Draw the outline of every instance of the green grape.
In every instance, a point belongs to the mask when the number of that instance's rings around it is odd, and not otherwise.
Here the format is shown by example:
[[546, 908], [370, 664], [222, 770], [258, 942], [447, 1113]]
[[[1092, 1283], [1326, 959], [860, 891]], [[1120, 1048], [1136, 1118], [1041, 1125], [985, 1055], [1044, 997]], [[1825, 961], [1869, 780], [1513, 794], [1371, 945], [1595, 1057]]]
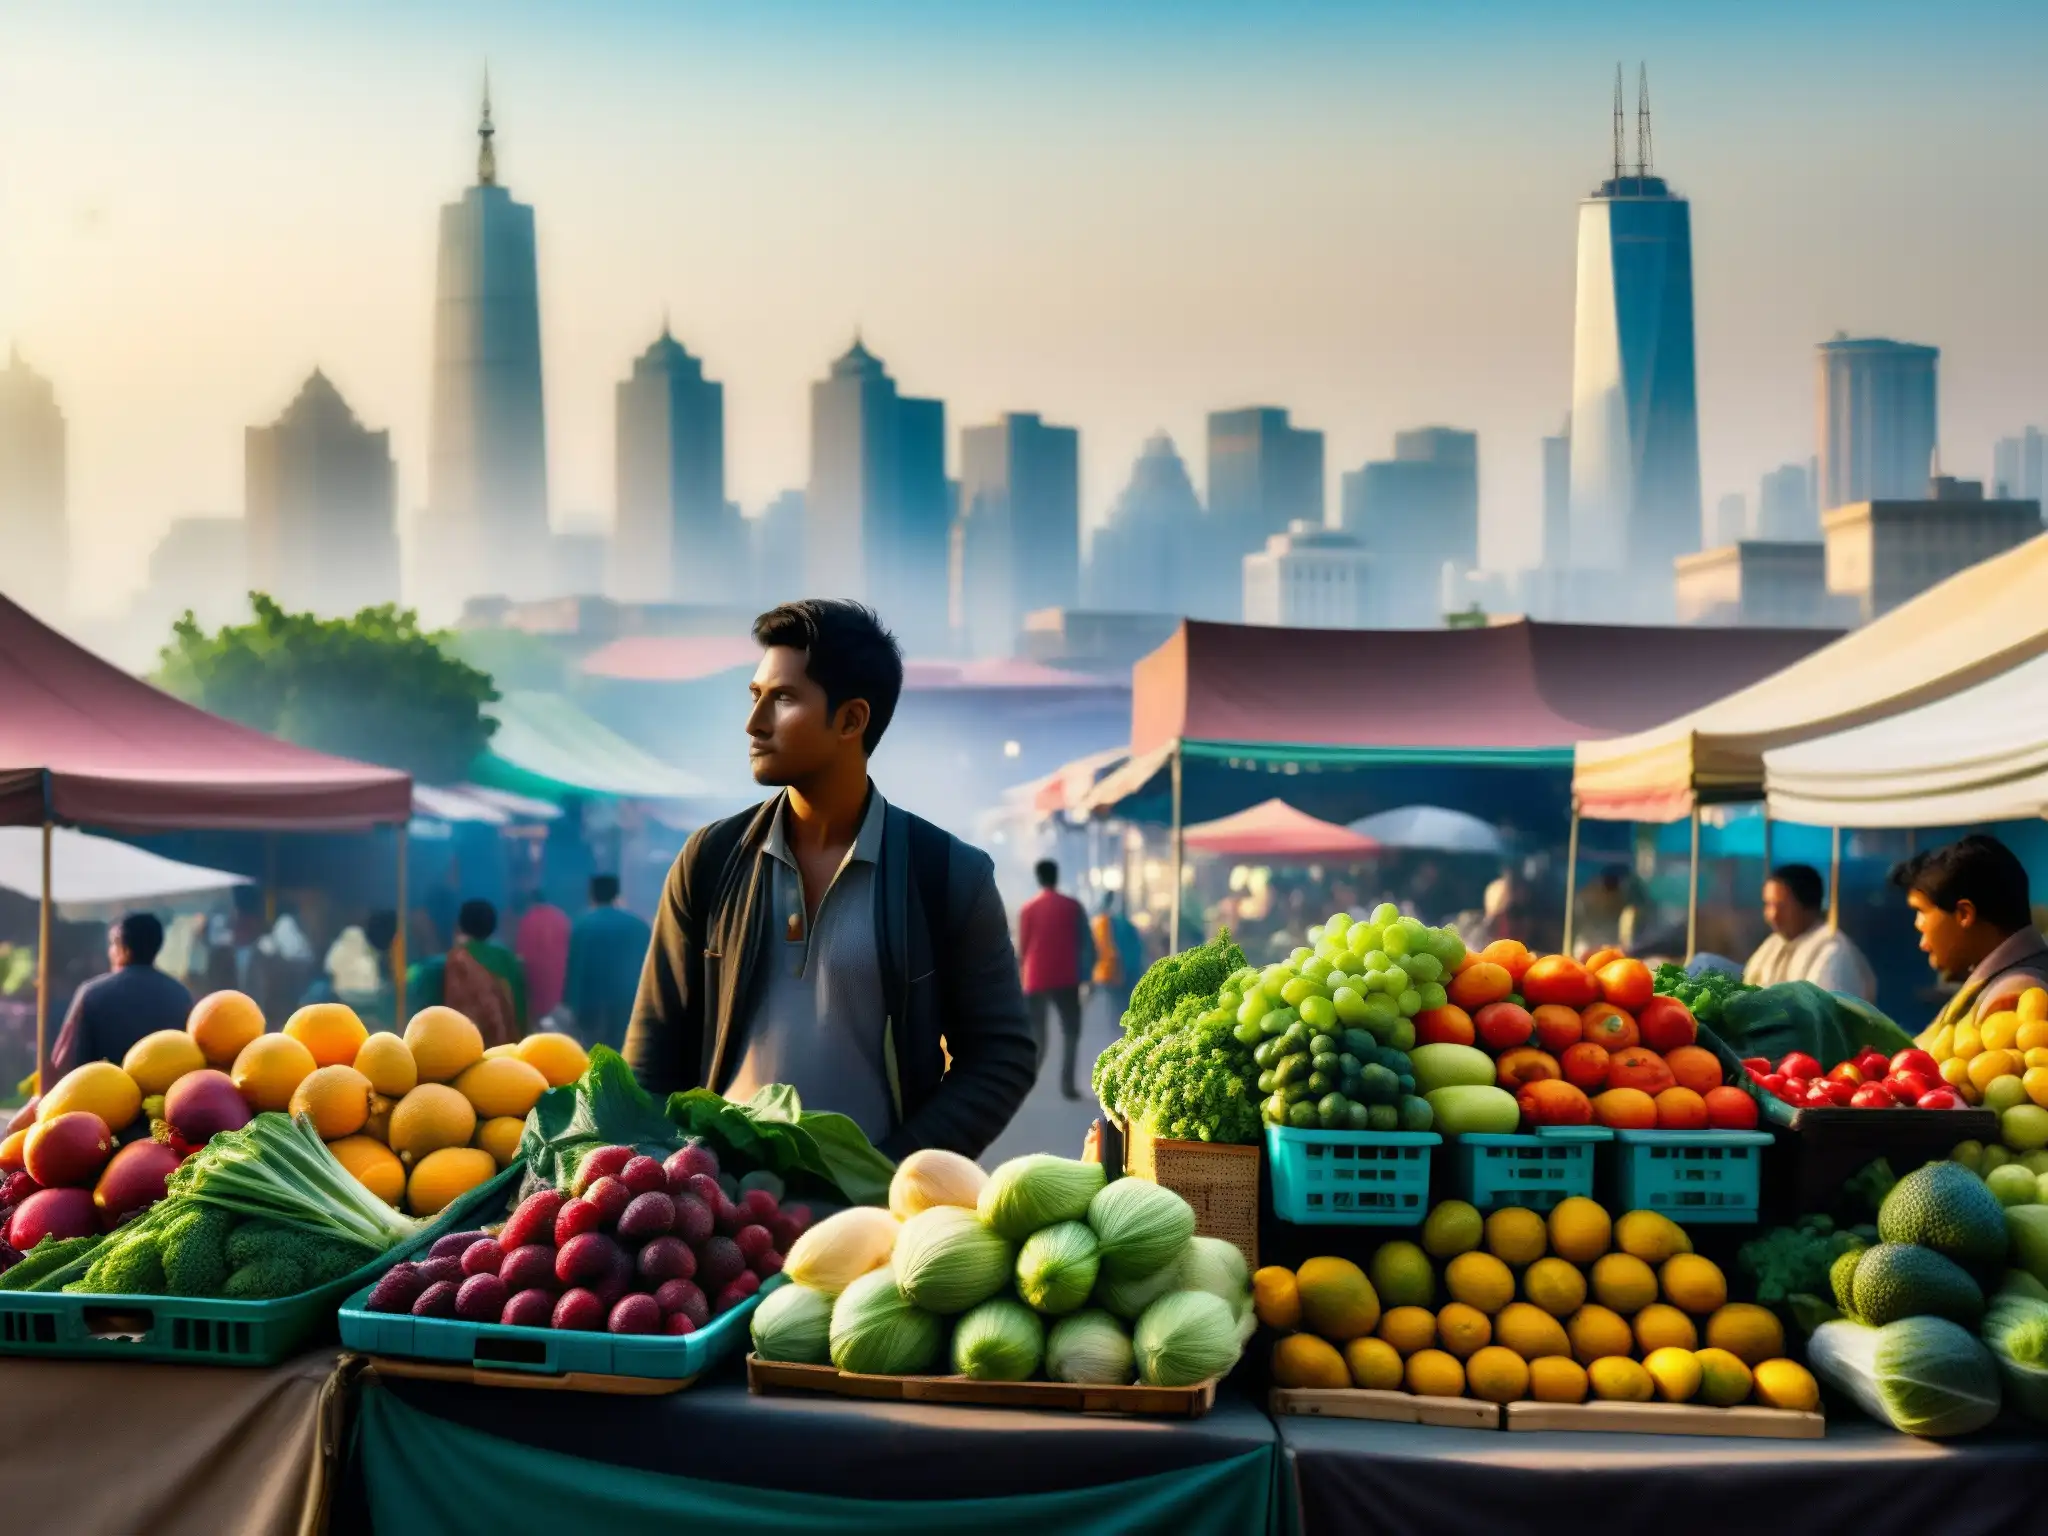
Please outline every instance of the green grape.
[[1258, 1020], [1236, 1023], [1231, 1031], [1232, 1036], [1240, 1044], [1247, 1046], [1257, 1046], [1265, 1038]]
[[1338, 1018], [1337, 1010], [1333, 1002], [1325, 996], [1311, 995], [1301, 1000], [1299, 1006], [1301, 1018], [1313, 1027], [1326, 1030], [1335, 1026]]
[[1241, 1005], [1244, 999], [1244, 993], [1235, 987], [1225, 986], [1218, 995], [1217, 1010], [1234, 1013]]
[[1412, 987], [1399, 993], [1397, 999], [1397, 1006], [1404, 1017], [1411, 1018], [1423, 1009], [1421, 993]]
[[1257, 1067], [1264, 1069], [1272, 1067], [1278, 1058], [1280, 1041], [1274, 1038], [1263, 1038], [1255, 1046], [1252, 1053], [1254, 1062]]
[[1316, 1071], [1307, 1079], [1307, 1087], [1311, 1096], [1319, 1098], [1335, 1090], [1337, 1086], [1337, 1074], [1328, 1072]]
[[1271, 1123], [1283, 1125], [1287, 1124], [1290, 1106], [1287, 1100], [1276, 1092], [1266, 1100], [1262, 1107], [1264, 1118]]
[[1419, 990], [1421, 998], [1421, 1011], [1428, 1011], [1446, 1006], [1448, 1000], [1445, 988], [1436, 982], [1424, 984]]
[[1412, 985], [1412, 980], [1406, 968], [1397, 964], [1388, 968], [1382, 984], [1384, 990], [1396, 995], [1407, 990]]
[[1447, 970], [1455, 967], [1463, 961], [1467, 953], [1467, 946], [1454, 929], [1440, 929], [1440, 944], [1432, 951]]
[[1318, 955], [1310, 958], [1301, 968], [1301, 979], [1320, 982], [1331, 973], [1333, 967], [1330, 961]]
[[1355, 1074], [1362, 1070], [1363, 1064], [1356, 1054], [1351, 1051], [1347, 1041], [1343, 1043], [1345, 1048], [1339, 1052], [1338, 1056], [1340, 1068], [1348, 1074]]
[[1313, 1129], [1318, 1127], [1319, 1117], [1314, 1103], [1305, 1099], [1292, 1103], [1289, 1109], [1287, 1123], [1295, 1129]]
[[1234, 1016], [1239, 1024], [1257, 1025], [1274, 1011], [1274, 1002], [1261, 988], [1255, 988], [1241, 1000]]
[[1324, 995], [1323, 988], [1317, 982], [1306, 976], [1298, 976], [1285, 984], [1281, 991], [1281, 999], [1288, 1005], [1298, 1007], [1305, 998]]
[[1399, 1111], [1395, 1105], [1373, 1105], [1368, 1112], [1368, 1128], [1375, 1132], [1387, 1132], [1396, 1131], [1399, 1127]]
[[1401, 914], [1397, 905], [1391, 902], [1381, 902], [1370, 915], [1370, 922], [1382, 928], [1397, 921]]
[[1411, 1020], [1403, 1018], [1397, 1021], [1393, 1026], [1388, 1037], [1388, 1044], [1394, 1048], [1405, 1053], [1414, 1050], [1416, 1037], [1414, 1025]]
[[1368, 1106], [1354, 1100], [1348, 1107], [1347, 1114], [1346, 1129], [1353, 1131], [1366, 1131], [1370, 1129], [1370, 1110]]
[[1312, 1070], [1311, 1057], [1305, 1052], [1288, 1054], [1276, 1064], [1276, 1082], [1285, 1089], [1309, 1075]]
[[1403, 967], [1415, 982], [1433, 982], [1439, 980], [1443, 972], [1443, 965], [1433, 954], [1425, 950], [1412, 953], [1405, 961]]
[[1348, 1123], [1349, 1102], [1341, 1093], [1333, 1092], [1322, 1098], [1318, 1106], [1318, 1118], [1322, 1129], [1343, 1129]]
[[1321, 924], [1311, 925], [1307, 932], [1307, 941], [1310, 946], [1315, 946], [1321, 943], [1325, 935], [1325, 926]]
[[1313, 957], [1313, 950], [1306, 946], [1299, 946], [1290, 952], [1285, 963], [1298, 971], [1302, 963]]
[[1299, 1020], [1298, 1012], [1289, 1006], [1275, 1008], [1261, 1020], [1262, 1029], [1269, 1035], [1283, 1035], [1292, 1031]]
[[1334, 1037], [1326, 1033], [1319, 1032], [1313, 1036], [1309, 1047], [1312, 1054], [1319, 1055], [1326, 1053], [1334, 1053], [1340, 1048], [1340, 1042]]
[[1362, 1025], [1368, 1016], [1367, 999], [1355, 985], [1345, 985], [1336, 989], [1332, 998], [1333, 1008], [1338, 1018], [1346, 1025]]
[[1352, 920], [1347, 912], [1339, 911], [1331, 916], [1324, 925], [1326, 933], [1334, 937], [1343, 937], [1352, 925]]
[[1411, 934], [1398, 926], [1393, 926], [1386, 929], [1380, 946], [1389, 957], [1399, 958], [1405, 956], [1411, 948]]
[[1381, 991], [1376, 991], [1366, 999], [1366, 1026], [1378, 1032], [1376, 1026], [1390, 1025], [1400, 1016], [1398, 1006], [1394, 998]]
[[1260, 1072], [1256, 1082], [1257, 1091], [1262, 1095], [1270, 1096], [1277, 1085], [1275, 1081], [1275, 1073], [1270, 1070]]

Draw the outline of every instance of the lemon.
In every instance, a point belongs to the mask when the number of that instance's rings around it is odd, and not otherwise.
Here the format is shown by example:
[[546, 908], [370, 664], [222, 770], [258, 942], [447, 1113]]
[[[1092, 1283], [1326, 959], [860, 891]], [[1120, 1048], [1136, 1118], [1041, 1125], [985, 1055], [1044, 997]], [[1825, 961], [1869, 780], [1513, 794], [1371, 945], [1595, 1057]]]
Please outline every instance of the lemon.
[[1659, 1274], [1665, 1299], [1682, 1310], [1695, 1315], [1710, 1314], [1722, 1306], [1727, 1298], [1726, 1281], [1719, 1267], [1705, 1257], [1693, 1254], [1681, 1254], [1667, 1260]]
[[1587, 1369], [1592, 1393], [1601, 1400], [1648, 1402], [1655, 1396], [1655, 1386], [1652, 1378], [1642, 1364], [1625, 1356], [1607, 1356], [1594, 1360]]
[[258, 1111], [286, 1110], [299, 1084], [316, 1070], [317, 1065], [310, 1051], [292, 1036], [265, 1034], [253, 1039], [238, 1055], [230, 1072], [232, 1083], [248, 1103]]
[[1591, 1273], [1591, 1290], [1598, 1302], [1623, 1316], [1631, 1316], [1658, 1298], [1657, 1274], [1644, 1261], [1624, 1253], [1607, 1253], [1594, 1263]]
[[487, 1047], [483, 1054], [483, 1060], [494, 1060], [506, 1058], [518, 1059], [518, 1048], [516, 1043], [508, 1042]]
[[1589, 1366], [1596, 1360], [1613, 1356], [1628, 1356], [1635, 1345], [1627, 1320], [1605, 1306], [1588, 1304], [1577, 1311], [1565, 1322], [1575, 1361]]
[[1258, 1269], [1251, 1278], [1255, 1313], [1260, 1323], [1277, 1330], [1288, 1331], [1300, 1327], [1302, 1310], [1294, 1272], [1283, 1266], [1271, 1265]]
[[2013, 1043], [2015, 1047], [2024, 1053], [2048, 1046], [2048, 1020], [2036, 1019], [2022, 1020]]
[[1510, 1206], [1497, 1209], [1485, 1219], [1486, 1246], [1493, 1255], [1511, 1266], [1523, 1267], [1542, 1257], [1546, 1251], [1547, 1237], [1544, 1218], [1536, 1212], [1523, 1208]]
[[1417, 1306], [1400, 1306], [1383, 1313], [1377, 1335], [1405, 1357], [1430, 1348], [1436, 1342], [1436, 1317], [1428, 1309]]
[[2005, 1075], [1993, 1079], [1982, 1088], [1982, 1106], [2002, 1115], [2005, 1110], [2030, 1101], [2030, 1094], [2021, 1076]]
[[2023, 1065], [2023, 1058], [2013, 1051], [1988, 1049], [1968, 1061], [1967, 1080], [1981, 1092], [1999, 1077], [2015, 1074]]
[[1353, 1387], [1370, 1390], [1397, 1390], [1402, 1386], [1404, 1371], [1402, 1358], [1394, 1346], [1379, 1338], [1353, 1339], [1344, 1349], [1343, 1356]]
[[293, 1013], [283, 1027], [283, 1033], [305, 1047], [320, 1067], [352, 1064], [369, 1033], [356, 1013], [344, 1003], [310, 1003]]
[[524, 1119], [512, 1117], [497, 1117], [485, 1121], [479, 1125], [472, 1141], [473, 1145], [491, 1154], [499, 1169], [507, 1167], [517, 1155], [525, 1126]]
[[1523, 1358], [1511, 1350], [1495, 1345], [1481, 1349], [1466, 1362], [1466, 1375], [1469, 1389], [1473, 1395], [1492, 1402], [1504, 1404], [1525, 1396], [1530, 1382], [1530, 1370]]
[[1706, 1323], [1705, 1338], [1709, 1346], [1729, 1352], [1753, 1368], [1768, 1360], [1782, 1356], [1785, 1342], [1783, 1328], [1776, 1314], [1764, 1306], [1748, 1303], [1728, 1303], [1715, 1311]]
[[1491, 1341], [1492, 1325], [1487, 1314], [1461, 1302], [1453, 1302], [1442, 1308], [1436, 1316], [1437, 1335], [1444, 1350], [1461, 1359], [1467, 1358]]
[[152, 1032], [138, 1041], [124, 1055], [121, 1066], [144, 1097], [163, 1094], [179, 1077], [204, 1068], [208, 1064], [202, 1049], [189, 1033], [180, 1028]]
[[1534, 1262], [1523, 1275], [1522, 1290], [1527, 1300], [1558, 1319], [1568, 1317], [1584, 1303], [1587, 1292], [1586, 1278], [1574, 1265], [1559, 1257], [1545, 1257]]
[[2040, 987], [2030, 987], [2021, 994], [2015, 1005], [2015, 1010], [2023, 1022], [2035, 1022], [2048, 1021], [2048, 990]]
[[1979, 1037], [1985, 1050], [2002, 1050], [2010, 1048], [2016, 1044], [2021, 1021], [2016, 1011], [2004, 1010], [1986, 1017], [1978, 1026]]
[[323, 1140], [333, 1141], [362, 1131], [368, 1119], [372, 1092], [368, 1078], [348, 1065], [329, 1065], [316, 1068], [297, 1084], [286, 1107], [293, 1117], [307, 1116]]
[[1495, 1313], [1513, 1299], [1515, 1287], [1513, 1273], [1503, 1261], [1493, 1255], [1474, 1251], [1462, 1254], [1451, 1260], [1444, 1271], [1446, 1288], [1453, 1299], [1489, 1314]]
[[1579, 1403], [1584, 1401], [1589, 1389], [1588, 1376], [1585, 1368], [1568, 1357], [1546, 1356], [1530, 1362], [1530, 1395], [1535, 1401], [1555, 1403]]
[[399, 1101], [389, 1116], [389, 1145], [405, 1161], [410, 1165], [441, 1149], [466, 1148], [476, 1130], [477, 1117], [468, 1100], [451, 1086], [430, 1082], [421, 1084]]
[[2037, 1105], [2048, 1108], [2048, 1063], [2030, 1067], [2023, 1077], [2022, 1082], [2028, 1097]]
[[588, 1061], [584, 1048], [574, 1037], [559, 1032], [541, 1031], [526, 1036], [516, 1044], [516, 1052], [520, 1059], [535, 1067], [552, 1087], [566, 1086], [579, 1080], [587, 1071]]
[[1440, 1350], [1424, 1349], [1410, 1356], [1406, 1362], [1405, 1379], [1407, 1389], [1415, 1395], [1454, 1397], [1465, 1395], [1465, 1369], [1456, 1358]]
[[1549, 1312], [1527, 1302], [1515, 1302], [1502, 1309], [1493, 1322], [1496, 1341], [1525, 1360], [1532, 1360], [1548, 1356], [1570, 1356], [1570, 1344], [1563, 1324]]
[[1969, 1086], [1968, 1061], [1959, 1056], [1952, 1056], [1939, 1063], [1939, 1074], [1945, 1083], [1952, 1088], [1961, 1089]]
[[1427, 1254], [1413, 1242], [1400, 1240], [1381, 1244], [1369, 1264], [1369, 1278], [1376, 1294], [1385, 1307], [1419, 1306], [1430, 1307], [1434, 1300], [1434, 1272]]
[[1615, 1225], [1615, 1242], [1621, 1251], [1654, 1266], [1662, 1263], [1674, 1255], [1693, 1251], [1691, 1240], [1680, 1226], [1660, 1213], [1646, 1210], [1626, 1212]]
[[1978, 1027], [1974, 1021], [1965, 1020], [1957, 1024], [1951, 1050], [1951, 1058], [1967, 1063], [1984, 1049]]
[[367, 1136], [355, 1135], [329, 1143], [329, 1150], [353, 1178], [377, 1198], [393, 1206], [398, 1205], [406, 1187], [406, 1172], [399, 1160], [387, 1147]]
[[1275, 1344], [1272, 1359], [1272, 1376], [1276, 1386], [1287, 1388], [1346, 1388], [1352, 1385], [1350, 1373], [1343, 1356], [1334, 1346], [1312, 1334], [1296, 1333], [1281, 1338]]
[[1644, 1358], [1643, 1367], [1655, 1384], [1658, 1395], [1666, 1401], [1680, 1404], [1689, 1401], [1699, 1392], [1704, 1369], [1692, 1351], [1674, 1346], [1655, 1349]]
[[358, 1049], [353, 1063], [356, 1070], [368, 1078], [377, 1093], [395, 1100], [410, 1092], [418, 1083], [418, 1071], [411, 1052], [402, 1038], [393, 1033], [380, 1031], [369, 1035]]
[[407, 1187], [407, 1208], [414, 1216], [428, 1216], [436, 1214], [462, 1195], [494, 1176], [498, 1170], [490, 1154], [474, 1148], [457, 1146], [439, 1149], [420, 1159], [409, 1177]]
[[1756, 1366], [1753, 1375], [1754, 1396], [1761, 1405], [1773, 1409], [1810, 1412], [1817, 1409], [1819, 1400], [1816, 1380], [1805, 1367], [1789, 1359], [1780, 1358], [1764, 1361]]
[[456, 1010], [439, 1004], [419, 1010], [408, 1023], [403, 1037], [415, 1060], [420, 1081], [426, 1083], [443, 1083], [451, 1081], [483, 1057], [484, 1045], [481, 1033], [474, 1023]]
[[1430, 1257], [1443, 1261], [1478, 1247], [1485, 1233], [1485, 1222], [1477, 1208], [1461, 1200], [1445, 1200], [1431, 1210], [1424, 1224], [1421, 1245]]
[[1644, 1356], [1662, 1348], [1676, 1348], [1689, 1351], [1698, 1347], [1699, 1341], [1697, 1331], [1691, 1319], [1676, 1307], [1660, 1302], [1643, 1307], [1633, 1318], [1636, 1345]]
[[454, 1081], [454, 1088], [469, 1100], [481, 1118], [516, 1117], [523, 1120], [549, 1086], [539, 1070], [516, 1057], [495, 1060], [481, 1060], [464, 1070]]
[[1714, 1407], [1731, 1407], [1741, 1404], [1749, 1397], [1752, 1385], [1752, 1373], [1745, 1363], [1725, 1349], [1708, 1348], [1697, 1351], [1694, 1357], [1703, 1371], [1699, 1394], [1700, 1400]]
[[1612, 1224], [1606, 1209], [1591, 1199], [1574, 1196], [1563, 1200], [1551, 1211], [1548, 1222], [1549, 1245], [1558, 1256], [1580, 1266], [1590, 1264], [1608, 1250], [1613, 1233]]

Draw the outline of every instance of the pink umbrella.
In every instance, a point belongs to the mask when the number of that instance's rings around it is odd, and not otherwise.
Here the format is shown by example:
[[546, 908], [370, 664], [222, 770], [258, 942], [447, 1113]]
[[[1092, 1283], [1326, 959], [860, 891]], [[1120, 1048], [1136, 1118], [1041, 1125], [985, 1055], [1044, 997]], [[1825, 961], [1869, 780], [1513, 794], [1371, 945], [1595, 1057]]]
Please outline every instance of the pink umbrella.
[[1380, 853], [1381, 844], [1344, 826], [1317, 819], [1275, 798], [1232, 815], [1185, 828], [1184, 843], [1189, 850], [1238, 858], [1353, 861]]

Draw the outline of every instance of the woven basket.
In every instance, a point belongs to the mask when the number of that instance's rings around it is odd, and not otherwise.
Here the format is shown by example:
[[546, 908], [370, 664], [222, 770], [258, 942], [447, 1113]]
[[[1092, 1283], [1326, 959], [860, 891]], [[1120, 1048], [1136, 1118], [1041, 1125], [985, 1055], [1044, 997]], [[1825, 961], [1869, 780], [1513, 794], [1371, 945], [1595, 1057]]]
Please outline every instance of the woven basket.
[[1222, 1239], [1239, 1248], [1251, 1268], [1258, 1268], [1258, 1235], [1260, 1200], [1260, 1147], [1155, 1138], [1135, 1125], [1125, 1131], [1125, 1174], [1154, 1182], [1182, 1196], [1196, 1212], [1196, 1234]]

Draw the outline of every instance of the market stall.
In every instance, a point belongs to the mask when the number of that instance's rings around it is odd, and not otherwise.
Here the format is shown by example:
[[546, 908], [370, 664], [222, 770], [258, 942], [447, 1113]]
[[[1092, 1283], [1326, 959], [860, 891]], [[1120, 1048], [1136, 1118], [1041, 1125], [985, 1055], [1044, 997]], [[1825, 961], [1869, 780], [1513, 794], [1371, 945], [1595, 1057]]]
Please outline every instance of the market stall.
[[[172, 860], [122, 842], [60, 827], [51, 834], [50, 899], [60, 908], [104, 908], [110, 904], [143, 903], [229, 890], [248, 881], [238, 874]], [[0, 889], [40, 900], [43, 884], [41, 834], [33, 828], [0, 827]]]
[[1354, 830], [1315, 818], [1276, 798], [1222, 818], [1186, 827], [1182, 835], [1187, 849], [1217, 857], [1244, 860], [1315, 860], [1345, 863], [1368, 859], [1380, 851], [1380, 843]]

